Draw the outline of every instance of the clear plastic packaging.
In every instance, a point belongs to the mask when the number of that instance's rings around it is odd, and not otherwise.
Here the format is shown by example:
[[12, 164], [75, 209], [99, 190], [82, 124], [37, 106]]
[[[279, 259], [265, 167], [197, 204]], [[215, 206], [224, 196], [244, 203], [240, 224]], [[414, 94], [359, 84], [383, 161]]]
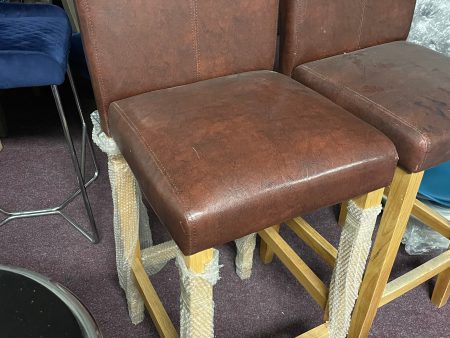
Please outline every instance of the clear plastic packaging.
[[[406, 252], [411, 255], [432, 255], [441, 253], [449, 248], [450, 240], [440, 234], [413, 217], [411, 217], [408, 223], [407, 228], [403, 237], [402, 242], [405, 246]], [[449, 220], [450, 220], [450, 209], [443, 208], [432, 204], [428, 202], [423, 202]]]
[[444, 54], [450, 56], [450, 5], [449, 0], [417, 0], [413, 21], [408, 38], [408, 41], [418, 44]]

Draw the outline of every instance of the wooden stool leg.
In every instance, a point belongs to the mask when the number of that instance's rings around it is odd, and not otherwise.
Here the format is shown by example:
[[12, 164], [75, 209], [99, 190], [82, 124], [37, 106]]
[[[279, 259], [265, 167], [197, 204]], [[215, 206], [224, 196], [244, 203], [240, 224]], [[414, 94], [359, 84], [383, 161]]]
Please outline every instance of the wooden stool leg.
[[177, 264], [180, 271], [180, 286], [181, 290], [180, 303], [180, 334], [181, 338], [205, 338], [214, 337], [214, 315], [213, 286], [217, 281], [219, 272], [218, 259], [218, 252], [211, 249], [209, 249], [190, 256], [183, 256], [185, 266], [181, 259], [177, 258]]
[[[422, 222], [441, 234], [445, 237], [450, 238], [450, 222], [442, 216], [423, 203], [416, 199], [412, 212], [412, 214]], [[439, 275], [433, 292], [432, 299], [433, 304], [440, 308], [444, 306], [448, 301], [450, 293], [450, 268], [440, 273]]]
[[178, 338], [179, 336], [166, 312], [156, 291], [151, 283], [142, 263], [139, 242], [136, 245], [136, 254], [133, 265], [133, 272], [136, 283], [145, 303], [145, 305], [161, 338]]
[[356, 300], [363, 276], [366, 263], [370, 251], [371, 241], [377, 218], [382, 209], [381, 204], [384, 189], [379, 189], [349, 201], [348, 214], [341, 235], [336, 263], [334, 269], [330, 287], [329, 300], [330, 336], [335, 337], [345, 337], [348, 331], [350, 324], [352, 311]]
[[[273, 259], [274, 253], [272, 250], [262, 238], [261, 237], [260, 248], [260, 257], [261, 261], [265, 264], [267, 264], [271, 263]], [[276, 232], [279, 232], [280, 228], [280, 225], [276, 225], [272, 227], [272, 228], [276, 230]]]
[[448, 269], [438, 275], [437, 281], [433, 291], [432, 297], [432, 301], [436, 306], [440, 308], [444, 306], [448, 301], [450, 294], [450, 269]]
[[340, 206], [340, 212], [338, 221], [338, 225], [343, 226], [344, 226], [346, 220], [347, 214], [348, 202], [346, 201], [347, 202], [342, 202]]
[[423, 176], [423, 172], [411, 174], [398, 167], [396, 170], [384, 212], [371, 255], [360, 290], [358, 299], [353, 314], [349, 333], [348, 337], [367, 337], [377, 311], [382, 296], [384, 291], [408, 220]]

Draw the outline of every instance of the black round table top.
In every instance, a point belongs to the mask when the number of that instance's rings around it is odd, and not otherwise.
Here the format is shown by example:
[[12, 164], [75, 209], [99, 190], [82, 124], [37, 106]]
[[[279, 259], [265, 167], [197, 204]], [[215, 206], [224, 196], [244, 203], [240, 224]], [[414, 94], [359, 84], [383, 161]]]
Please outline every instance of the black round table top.
[[70, 338], [101, 337], [93, 318], [76, 297], [65, 288], [43, 276], [27, 270], [0, 265], [0, 338]]

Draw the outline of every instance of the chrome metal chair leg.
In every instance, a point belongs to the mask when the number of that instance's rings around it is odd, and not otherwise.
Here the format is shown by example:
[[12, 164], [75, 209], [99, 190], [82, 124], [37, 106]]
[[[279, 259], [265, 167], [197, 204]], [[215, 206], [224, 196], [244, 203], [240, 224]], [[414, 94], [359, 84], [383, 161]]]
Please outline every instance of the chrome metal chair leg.
[[[60, 98], [58, 89], [56, 85], [52, 85], [51, 87], [58, 111], [69, 151], [75, 171], [79, 187], [92, 230], [92, 235], [90, 235], [84, 231], [71, 220], [68, 216], [63, 213], [60, 214], [87, 238], [94, 243], [98, 243], [98, 234], [95, 222], [90, 204], [86, 190], [83, 174], [77, 157], [76, 152], [68, 126]], [[80, 108], [78, 99], [74, 90], [74, 93], [81, 118], [82, 118], [81, 110]], [[70, 75], [68, 76], [71, 80], [72, 89], [74, 89], [73, 82]], [[82, 119], [83, 127], [85, 127], [84, 119]], [[71, 74], [69, 70], [67, 74]], [[82, 162], [83, 166], [86, 164]]]
[[[57, 86], [51, 86], [57, 108], [61, 121], [64, 133], [77, 177], [79, 188], [75, 191], [65, 200], [59, 205], [55, 207], [46, 209], [11, 212], [6, 211], [0, 208], [0, 213], [7, 217], [0, 221], [0, 227], [15, 219], [52, 215], [60, 215], [88, 239], [93, 243], [98, 243], [98, 233], [86, 190], [98, 177], [99, 172], [97, 163], [95, 157], [93, 147], [88, 135], [87, 128], [82, 112], [76, 89], [73, 80], [69, 67], [67, 72], [81, 122], [82, 126], [81, 155], [81, 166], [76, 153], [75, 148], [68, 127]], [[92, 230], [91, 234], [86, 231], [70, 217], [63, 212], [63, 209], [75, 199], [81, 194], [83, 200]], [[86, 145], [90, 151], [94, 169], [93, 177], [86, 181], [85, 173], [86, 153]]]
[[88, 136], [87, 127], [83, 115], [80, 102], [79, 101], [78, 94], [76, 89], [70, 67], [68, 64], [67, 69], [67, 73], [70, 84], [75, 101], [76, 105], [78, 111], [82, 126], [81, 161], [81, 170], [84, 178], [85, 172], [86, 150], [86, 143], [88, 147], [91, 154], [91, 158], [95, 167], [95, 171], [98, 175], [98, 168], [96, 160], [94, 154], [94, 150], [91, 142]]

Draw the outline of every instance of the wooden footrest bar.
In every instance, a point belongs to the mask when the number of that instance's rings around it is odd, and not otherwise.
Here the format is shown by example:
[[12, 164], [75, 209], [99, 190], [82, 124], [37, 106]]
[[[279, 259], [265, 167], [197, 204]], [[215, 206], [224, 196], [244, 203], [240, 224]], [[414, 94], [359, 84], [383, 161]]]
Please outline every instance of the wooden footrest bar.
[[[417, 199], [415, 199], [411, 215], [441, 234], [445, 237], [450, 239], [450, 221], [445, 218], [439, 214], [431, 208]], [[385, 188], [385, 195], [389, 196], [390, 191], [390, 187]]]
[[416, 199], [412, 211], [412, 215], [423, 223], [427, 225], [445, 237], [450, 239], [450, 221], [448, 220], [423, 203]]
[[133, 266], [133, 270], [138, 286], [145, 301], [145, 305], [161, 338], [177, 338], [179, 336], [172, 323], [154, 288], [149, 279], [140, 260], [139, 255], [136, 255]]
[[450, 268], [450, 251], [447, 251], [442, 254], [432, 259], [418, 267], [401, 276], [387, 284], [387, 285], [380, 303], [379, 307], [384, 305], [395, 299], [445, 270]]
[[337, 257], [337, 249], [315, 230], [311, 225], [301, 218], [298, 217], [286, 222], [285, 222], [296, 234], [302, 240], [312, 249], [320, 256], [321, 256], [328, 265], [334, 267]]
[[283, 239], [273, 227], [261, 231], [258, 233], [261, 237], [285, 266], [321, 307], [323, 310], [326, 306], [328, 294], [328, 289], [324, 283], [319, 278], [309, 267], [294, 251]]

